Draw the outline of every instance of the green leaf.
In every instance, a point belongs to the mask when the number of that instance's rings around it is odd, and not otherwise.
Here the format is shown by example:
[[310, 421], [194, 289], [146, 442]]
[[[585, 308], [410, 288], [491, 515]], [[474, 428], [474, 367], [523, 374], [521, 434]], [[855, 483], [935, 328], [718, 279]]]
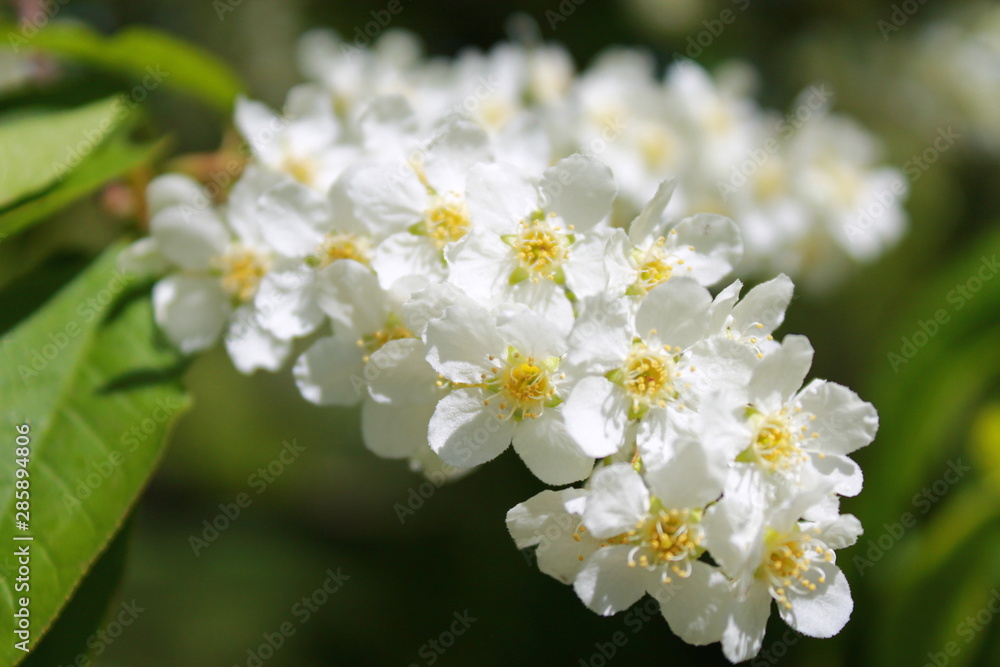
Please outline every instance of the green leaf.
[[135, 143], [119, 132], [77, 169], [71, 173], [56, 187], [5, 211], [0, 213], [0, 234], [12, 234], [55, 213], [77, 200], [89, 195], [111, 180], [120, 177], [139, 166], [150, 162], [162, 154], [166, 146], [166, 140], [144, 143]]
[[7, 117], [0, 119], [0, 209], [39, 191], [65, 178], [107, 140], [126, 115], [121, 98], [111, 97], [73, 110], [36, 113], [11, 120]]
[[[130, 279], [114, 269], [119, 247], [109, 251], [27, 320], [20, 324], [0, 348], [0, 443], [0, 521], [0, 542], [30, 545], [31, 646], [35, 645], [52, 623], [88, 570], [108, 545], [136, 501], [161, 456], [167, 431], [177, 415], [188, 407], [188, 399], [177, 381], [178, 354], [157, 338], [147, 293], [128, 290]], [[16, 428], [28, 424], [30, 499], [29, 531], [15, 528]], [[0, 580], [0, 617], [14, 619], [16, 599], [27, 594], [13, 591], [14, 580]], [[25, 657], [12, 641], [0, 642], [0, 664], [13, 664]], [[11, 537], [31, 535], [34, 541], [15, 543]]]
[[[15, 49], [37, 49], [58, 57], [125, 75], [148, 90], [162, 84], [195, 96], [225, 114], [230, 114], [235, 97], [246, 89], [233, 70], [210, 53], [176, 38], [146, 27], [130, 27], [111, 37], [104, 36], [81, 24], [67, 23], [54, 23], [42, 29], [22, 46], [12, 43]], [[1, 32], [16, 31], [16, 27], [0, 24]]]
[[22, 663], [22, 667], [50, 667], [54, 665], [79, 665], [80, 656], [92, 656], [102, 644], [94, 636], [101, 624], [107, 621], [107, 610], [121, 584], [130, 544], [133, 520], [129, 520], [128, 524], [121, 530], [107, 549], [94, 565], [47, 634]]

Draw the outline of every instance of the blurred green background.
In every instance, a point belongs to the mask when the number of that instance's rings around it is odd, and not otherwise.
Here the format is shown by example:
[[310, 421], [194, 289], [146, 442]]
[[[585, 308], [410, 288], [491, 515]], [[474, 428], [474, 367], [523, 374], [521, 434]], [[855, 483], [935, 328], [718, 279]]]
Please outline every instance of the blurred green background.
[[[451, 55], [468, 45], [487, 47], [504, 37], [505, 20], [517, 11], [535, 18], [544, 37], [567, 44], [581, 66], [612, 43], [646, 46], [664, 63], [724, 8], [747, 8], [697, 60], [709, 67], [738, 56], [760, 68], [762, 104], [782, 110], [810, 81], [830, 81], [837, 93], [835, 109], [853, 114], [885, 142], [884, 163], [900, 167], [931, 144], [941, 123], [952, 123], [964, 137], [914, 183], [908, 205], [913, 227], [901, 246], [827, 296], [798, 295], [781, 332], [807, 334], [817, 351], [814, 375], [846, 384], [879, 408], [883, 425], [874, 444], [856, 456], [866, 475], [865, 491], [842, 506], [861, 517], [867, 531], [858, 546], [838, 554], [855, 594], [855, 615], [840, 636], [826, 641], [798, 637], [774, 617], [757, 664], [846, 665], [1000, 664], [1000, 621], [987, 622], [967, 640], [959, 624], [983, 608], [1000, 586], [1000, 280], [989, 281], [956, 311], [948, 292], [968, 280], [1000, 250], [1000, 157], [980, 148], [960, 117], [931, 117], [899, 91], [917, 32], [961, 3], [926, 3], [886, 40], [877, 25], [894, 11], [887, 1], [684, 0], [675, 2], [583, 0], [553, 32], [544, 15], [560, 3], [533, 1], [456, 4], [442, 0], [413, 0], [392, 25], [415, 30], [432, 54]], [[541, 574], [512, 544], [503, 522], [507, 509], [542, 489], [511, 452], [464, 482], [437, 488], [399, 462], [378, 460], [361, 445], [356, 411], [313, 407], [300, 398], [288, 373], [241, 377], [219, 349], [194, 360], [186, 375], [196, 406], [178, 422], [164, 462], [134, 517], [125, 575], [110, 612], [131, 601], [144, 611], [96, 658], [102, 666], [255, 665], [250, 655], [287, 620], [297, 629], [263, 665], [602, 665], [618, 631], [628, 640], [606, 663], [650, 659], [666, 664], [726, 664], [717, 645], [694, 649], [674, 638], [661, 617], [645, 622], [642, 609], [604, 620], [583, 607], [570, 589]], [[150, 25], [199, 44], [235, 67], [257, 97], [277, 106], [296, 77], [294, 47], [297, 36], [310, 27], [329, 26], [348, 36], [384, 1], [226, 0], [232, 10], [219, 17], [217, 3], [201, 0], [73, 0], [59, 9], [59, 18], [76, 18], [109, 33], [132, 24]], [[135, 228], [133, 222], [109, 216], [96, 197], [0, 245], [0, 279], [4, 284], [41, 266], [45, 277], [23, 300], [40, 300], [86, 256]], [[156, 126], [173, 137], [173, 154], [215, 150], [227, 120], [180, 96], [154, 90], [149, 103]], [[253, 502], [196, 556], [190, 541], [244, 492]], [[894, 370], [888, 360], [943, 307], [951, 316], [912, 358]], [[292, 441], [306, 448], [262, 493], [254, 475]], [[311, 596], [337, 570], [350, 578], [302, 624], [301, 598]], [[476, 621], [441, 655], [430, 646], [465, 611]], [[933, 486], [958, 461], [973, 468], [956, 483]], [[117, 89], [123, 82], [81, 73], [93, 88]], [[894, 526], [907, 511], [919, 520], [913, 528]], [[400, 520], [399, 506], [423, 504]], [[954, 657], [943, 653], [951, 640], [961, 649]], [[936, 500], [919, 501], [925, 486]]]

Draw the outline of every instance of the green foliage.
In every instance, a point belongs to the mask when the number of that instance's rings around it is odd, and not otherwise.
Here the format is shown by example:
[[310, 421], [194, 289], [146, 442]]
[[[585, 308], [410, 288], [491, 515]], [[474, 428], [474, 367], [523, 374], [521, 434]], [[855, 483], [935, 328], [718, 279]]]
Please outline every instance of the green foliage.
[[58, 185], [34, 197], [0, 212], [0, 233], [9, 234], [19, 231], [57, 212], [79, 199], [91, 194], [112, 179], [119, 178], [137, 167], [152, 161], [162, 153], [166, 142], [162, 140], [154, 142], [132, 142], [124, 132], [118, 132], [65, 177]]
[[[158, 31], [140, 26], [128, 28], [111, 37], [104, 36], [81, 24], [65, 23], [54, 23], [42, 29], [22, 44], [15, 40], [8, 45], [18, 50], [35, 49], [66, 60], [94, 67], [125, 76], [149, 90], [161, 84], [191, 94], [224, 114], [228, 114], [237, 95], [244, 91], [244, 87], [232, 69], [204, 50]], [[0, 24], [0, 32], [7, 34], [18, 34], [15, 26]]]
[[13, 120], [0, 119], [0, 208], [8, 206], [25, 197], [62, 182], [72, 170], [102, 146], [126, 117], [122, 99], [111, 97], [76, 109], [21, 115]]
[[119, 589], [124, 575], [134, 521], [130, 520], [92, 567], [63, 611], [43, 639], [22, 663], [22, 667], [50, 667], [54, 665], [77, 666], [80, 656], [96, 657], [97, 652], [105, 649], [101, 637], [95, 635], [101, 624], [109, 621], [101, 611], [108, 608]]
[[[11, 536], [31, 534], [31, 586], [32, 646], [47, 630], [91, 566], [108, 545], [133, 506], [159, 460], [168, 429], [177, 415], [189, 406], [177, 378], [178, 356], [168, 345], [157, 343], [149, 299], [141, 292], [128, 290], [131, 279], [114, 269], [119, 248], [112, 248], [36, 313], [16, 327], [0, 350], [0, 432], [8, 443], [0, 462], [0, 537], [9, 543]], [[30, 483], [30, 531], [15, 530], [14, 496], [18, 465], [13, 452], [18, 425], [29, 425], [30, 454], [27, 466]], [[12, 579], [0, 582], [0, 616], [12, 619], [14, 601], [25, 594], [14, 592]], [[14, 664], [25, 656], [9, 641], [0, 645], [0, 664]]]

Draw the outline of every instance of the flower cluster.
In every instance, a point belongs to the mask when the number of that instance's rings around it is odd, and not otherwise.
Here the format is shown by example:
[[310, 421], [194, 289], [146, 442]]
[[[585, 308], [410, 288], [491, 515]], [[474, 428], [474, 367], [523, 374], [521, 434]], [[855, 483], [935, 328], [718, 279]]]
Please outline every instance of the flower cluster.
[[[509, 511], [508, 526], [519, 547], [537, 546], [541, 571], [572, 585], [583, 602], [601, 615], [619, 612], [647, 593], [656, 596], [673, 631], [693, 644], [721, 641], [730, 660], [747, 659], [758, 651], [773, 598], [786, 621], [808, 636], [831, 636], [844, 625], [853, 606], [846, 580], [834, 564], [834, 552], [861, 534], [856, 518], [839, 513], [838, 497], [859, 493], [862, 473], [847, 455], [872, 441], [878, 421], [873, 408], [840, 385], [819, 381], [803, 385], [813, 352], [804, 337], [773, 338], [792, 296], [792, 281], [783, 274], [742, 294], [738, 279], [714, 294], [709, 291], [738, 266], [745, 250], [738, 224], [717, 213], [670, 214], [702, 203], [691, 180], [731, 162], [756, 112], [692, 65], [677, 68], [663, 85], [654, 83], [639, 54], [614, 53], [575, 81], [561, 49], [508, 47], [446, 63], [420, 61], [409, 38], [390, 35], [371, 51], [351, 52], [325, 35], [311, 35], [303, 45], [306, 69], [322, 82], [292, 89], [283, 116], [252, 100], [239, 101], [235, 120], [254, 157], [222, 203], [187, 176], [163, 175], [148, 187], [151, 236], [128, 249], [126, 265], [164, 274], [153, 289], [154, 315], [167, 337], [188, 354], [222, 341], [239, 371], [280, 370], [289, 362], [302, 397], [319, 405], [360, 405], [365, 444], [380, 456], [463, 470], [485, 464], [511, 446], [536, 478], [551, 486], [583, 485], [542, 493]], [[801, 206], [830, 206], [824, 187], [862, 187], [867, 172], [855, 168], [827, 182], [814, 173], [815, 197]], [[837, 163], [836, 141], [826, 136], [822, 169]], [[588, 137], [603, 138], [602, 150], [581, 150]], [[657, 115], [665, 107], [682, 116], [681, 125]], [[685, 177], [658, 180], [663, 164]], [[771, 236], [783, 243], [795, 233], [774, 229]]]
[[995, 112], [1000, 100], [1000, 9], [994, 3], [974, 3], [953, 8], [944, 18], [929, 22], [912, 42], [905, 45], [912, 55], [904, 60], [909, 68], [899, 78], [919, 81], [919, 85], [912, 85], [905, 91], [907, 103], [922, 109], [922, 120], [957, 121], [960, 127], [967, 128], [975, 134], [975, 141], [970, 144], [990, 152], [993, 157], [1000, 153], [1000, 120]]
[[763, 277], [783, 271], [814, 291], [832, 286], [858, 262], [876, 259], [902, 236], [908, 224], [900, 195], [886, 202], [884, 193], [907, 182], [899, 170], [878, 164], [880, 148], [874, 137], [848, 117], [830, 112], [834, 92], [818, 84], [803, 91], [786, 114], [763, 109], [753, 99], [757, 73], [743, 63], [728, 63], [714, 77], [693, 61], [676, 60], [661, 77], [651, 54], [636, 49], [614, 48], [599, 55], [585, 72], [576, 73], [571, 56], [560, 46], [533, 42], [500, 44], [487, 53], [468, 49], [449, 63], [422, 57], [419, 43], [410, 34], [391, 31], [364, 50], [328, 31], [314, 31], [303, 38], [300, 51], [301, 70], [331, 95], [341, 116], [357, 119], [377, 95], [400, 95], [414, 111], [414, 126], [429, 130], [445, 116], [465, 117], [484, 129], [496, 143], [497, 159], [536, 171], [576, 152], [594, 156], [612, 168], [620, 187], [611, 221], [624, 227], [653, 195], [660, 180], [678, 178], [677, 192], [667, 213], [676, 220], [702, 211], [731, 217], [741, 230], [746, 247], [738, 275]]

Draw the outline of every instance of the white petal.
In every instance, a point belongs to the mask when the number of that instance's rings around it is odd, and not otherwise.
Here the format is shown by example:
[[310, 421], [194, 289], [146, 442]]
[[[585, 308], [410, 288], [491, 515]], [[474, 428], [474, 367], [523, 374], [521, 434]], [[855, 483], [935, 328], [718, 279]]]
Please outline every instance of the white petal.
[[608, 279], [607, 290], [611, 295], [618, 297], [625, 295], [626, 291], [634, 284], [637, 278], [637, 271], [630, 258], [634, 247], [632, 243], [623, 231], [619, 229], [613, 229], [605, 250], [605, 256], [604, 269]]
[[738, 464], [728, 480], [722, 500], [706, 510], [702, 523], [705, 529], [706, 546], [717, 563], [732, 577], [751, 576], [762, 558], [762, 544], [766, 518], [763, 511], [765, 504], [764, 481], [756, 467]]
[[609, 231], [594, 230], [584, 235], [578, 235], [576, 240], [570, 248], [570, 260], [565, 264], [564, 269], [567, 285], [578, 298], [584, 298], [605, 292], [608, 285], [608, 276], [605, 269], [607, 248], [613, 232]]
[[202, 270], [209, 268], [212, 258], [223, 253], [230, 241], [230, 233], [212, 209], [203, 209], [184, 205], [166, 208], [154, 215], [150, 222], [150, 232], [157, 241], [161, 255], [183, 269]]
[[257, 211], [259, 231], [265, 242], [277, 252], [285, 257], [302, 258], [315, 253], [324, 236], [322, 229], [331, 226], [330, 214], [326, 200], [311, 189], [296, 182], [286, 182], [269, 189], [259, 197]]
[[[765, 337], [771, 333], [783, 322], [786, 310], [791, 300], [794, 287], [790, 279], [784, 275], [780, 275], [776, 278], [755, 287], [733, 307], [733, 328], [736, 332]], [[759, 322], [762, 326], [756, 327]]]
[[655, 195], [644, 207], [640, 213], [632, 222], [629, 229], [629, 237], [633, 243], [638, 244], [657, 237], [665, 210], [676, 188], [677, 179], [668, 179], [659, 183]]
[[496, 323], [487, 311], [476, 306], [457, 304], [446, 309], [444, 316], [428, 323], [426, 334], [427, 358], [431, 365], [448, 379], [454, 382], [476, 385], [482, 381], [481, 374], [492, 371], [493, 365], [488, 358], [490, 354], [501, 356], [506, 352], [505, 342], [497, 330]]
[[399, 405], [408, 405], [434, 402], [438, 390], [436, 386], [437, 375], [425, 358], [425, 348], [423, 342], [418, 339], [411, 338], [389, 341], [373, 354], [365, 368], [365, 375], [371, 396], [378, 402]]
[[714, 333], [722, 333], [732, 312], [733, 308], [737, 302], [743, 285], [740, 280], [736, 280], [718, 293], [713, 301], [710, 311], [710, 322], [709, 330]]
[[755, 584], [750, 586], [745, 599], [736, 601], [731, 609], [731, 615], [723, 632], [722, 643], [724, 654], [733, 663], [741, 662], [755, 656], [760, 650], [765, 633], [767, 621], [770, 615], [771, 598], [764, 584]]
[[417, 176], [404, 162], [395, 167], [364, 167], [345, 175], [344, 187], [348, 198], [353, 204], [354, 212], [357, 218], [376, 228], [388, 233], [402, 232], [422, 221], [428, 198], [426, 189]]
[[251, 164], [243, 172], [229, 193], [225, 206], [225, 218], [228, 225], [242, 243], [250, 245], [264, 245], [265, 241], [261, 233], [261, 226], [269, 222], [260, 215], [258, 205], [261, 195], [273, 187], [290, 184], [301, 187], [286, 174], [261, 168], [255, 164]]
[[403, 315], [409, 327], [415, 334], [423, 336], [427, 325], [431, 320], [441, 317], [446, 308], [457, 303], [461, 303], [466, 306], [472, 306], [476, 304], [462, 290], [455, 286], [447, 283], [441, 284], [432, 284], [420, 291], [413, 294], [409, 300], [403, 305]]
[[496, 158], [500, 161], [509, 163], [530, 173], [540, 173], [552, 162], [551, 140], [543, 124], [536, 115], [520, 114], [509, 121], [497, 137], [495, 142]]
[[566, 222], [583, 232], [587, 232], [610, 213], [617, 189], [611, 170], [605, 165], [591, 157], [575, 154], [561, 160], [545, 171], [539, 185], [543, 210], [554, 212]]
[[351, 335], [347, 333], [342, 335], [320, 339], [307, 349], [294, 365], [293, 372], [299, 390], [305, 399], [319, 405], [356, 405], [363, 397], [366, 387], [363, 376], [364, 366], [362, 359], [362, 352]]
[[[361, 111], [357, 123], [365, 149], [370, 153], [376, 155], [393, 154], [403, 149], [417, 131], [418, 120], [411, 106], [403, 95], [381, 95], [371, 100]], [[409, 156], [402, 155], [403, 160]]]
[[801, 387], [812, 363], [814, 350], [806, 336], [788, 335], [783, 340], [779, 348], [769, 354], [757, 364], [754, 370], [749, 392], [750, 400], [756, 403], [764, 402], [784, 404]]
[[537, 282], [530, 280], [524, 280], [512, 286], [508, 285], [501, 292], [507, 299], [527, 306], [544, 317], [556, 327], [562, 335], [567, 335], [573, 326], [574, 318], [573, 307], [562, 286], [551, 280], [541, 280]]
[[538, 197], [535, 185], [527, 174], [511, 165], [500, 163], [480, 163], [468, 171], [466, 188], [468, 205], [472, 222], [475, 226], [501, 234], [514, 233], [520, 220], [525, 219], [538, 208]]
[[724, 391], [727, 398], [732, 401], [742, 403], [747, 402], [746, 389], [750, 382], [754, 368], [759, 364], [758, 356], [748, 346], [733, 340], [719, 337], [713, 337], [699, 342], [690, 349], [686, 355], [687, 361], [695, 370], [685, 374], [684, 378], [694, 396], [707, 396], [714, 392]]
[[569, 337], [569, 348], [568, 363], [596, 374], [602, 374], [620, 365], [627, 357], [631, 347], [632, 327], [630, 308], [624, 299], [613, 297], [607, 294], [600, 294], [580, 302], [581, 311], [575, 322]]
[[729, 218], [715, 214], [699, 213], [678, 223], [673, 229], [672, 239], [677, 255], [683, 259], [688, 269], [687, 275], [704, 285], [713, 285], [723, 278], [741, 259], [743, 252], [743, 245], [739, 230], [734, 222]]
[[430, 141], [427, 148], [424, 169], [429, 183], [440, 194], [451, 192], [462, 194], [465, 190], [466, 174], [473, 165], [492, 160], [492, 154], [489, 139], [483, 130], [473, 123], [466, 121], [459, 121], [448, 125]]
[[122, 250], [117, 260], [117, 267], [124, 273], [140, 277], [160, 277], [170, 269], [170, 265], [160, 252], [158, 244], [154, 237], [148, 236], [134, 242]]
[[262, 327], [278, 338], [286, 340], [311, 334], [322, 322], [324, 315], [317, 302], [315, 280], [315, 276], [312, 272], [301, 269], [296, 271], [271, 272], [264, 277], [254, 298], [254, 307], [258, 315], [258, 321]]
[[604, 377], [593, 376], [580, 381], [572, 390], [564, 405], [564, 417], [569, 434], [577, 443], [583, 452], [595, 458], [601, 458], [612, 455], [624, 445], [625, 434], [628, 423], [628, 414], [631, 404], [625, 392]]
[[803, 409], [817, 416], [809, 425], [820, 435], [815, 442], [817, 447], [828, 453], [848, 454], [871, 443], [878, 429], [878, 416], [874, 407], [861, 399], [851, 390], [838, 384], [825, 381], [813, 381], [799, 395], [799, 402]]
[[579, 556], [587, 557], [598, 548], [598, 541], [586, 538], [576, 541], [573, 536], [579, 524], [579, 518], [568, 513], [564, 508], [565, 502], [581, 495], [584, 491], [577, 489], [565, 489], [561, 491], [546, 490], [523, 503], [518, 504], [507, 513], [506, 522], [509, 531], [519, 549], [536, 546], [535, 555], [540, 571], [566, 584], [572, 584], [583, 564]]
[[815, 454], [811, 456], [811, 463], [820, 474], [834, 482], [834, 492], [842, 496], [853, 497], [859, 494], [863, 486], [863, 474], [861, 468], [852, 460], [844, 456], [829, 454], [821, 458]]
[[789, 597], [791, 608], [787, 609], [779, 603], [779, 612], [786, 623], [804, 635], [811, 637], [828, 638], [838, 634], [850, 618], [853, 608], [853, 602], [849, 585], [845, 576], [834, 564], [824, 562], [815, 564], [825, 573], [826, 580], [823, 584], [819, 584], [817, 590], [807, 595]]
[[429, 237], [405, 232], [392, 235], [377, 246], [371, 263], [378, 276], [380, 284], [387, 288], [403, 278], [413, 275], [422, 275], [438, 282], [446, 278], [446, 269], [441, 252]]
[[544, 317], [526, 308], [521, 307], [510, 309], [499, 309], [496, 314], [497, 328], [507, 343], [517, 349], [520, 354], [538, 359], [544, 359], [550, 357], [560, 357], [566, 352], [566, 341], [553, 324]]
[[820, 537], [831, 549], [842, 549], [855, 544], [864, 531], [860, 522], [853, 514], [840, 515], [833, 521], [823, 527]]
[[556, 528], [551, 531], [552, 535], [551, 539], [557, 539], [564, 535], [571, 536], [579, 524], [579, 520], [566, 512], [564, 503], [585, 493], [582, 489], [571, 488], [562, 490], [545, 490], [509, 510], [506, 516], [506, 523], [508, 530], [518, 549], [522, 549], [538, 544], [549, 526], [554, 524]]
[[231, 310], [226, 296], [216, 279], [184, 276], [177, 274], [159, 280], [153, 290], [153, 302], [156, 321], [168, 337], [183, 353], [188, 354], [208, 348], [215, 343], [222, 331]]
[[339, 260], [320, 270], [317, 276], [317, 300], [320, 307], [334, 322], [357, 331], [362, 334], [372, 334], [384, 328], [391, 310], [389, 295], [381, 287], [375, 274], [367, 267], [352, 260]]
[[613, 545], [599, 549], [587, 558], [574, 583], [574, 589], [582, 602], [589, 608], [599, 614], [609, 616], [624, 610], [640, 599], [646, 593], [644, 570], [628, 567], [627, 562], [631, 546]]
[[513, 437], [513, 447], [532, 473], [544, 483], [559, 486], [582, 480], [589, 476], [594, 466], [594, 459], [582, 452], [567, 432], [558, 407], [545, 410], [541, 416], [535, 419], [527, 419], [518, 424]]
[[365, 400], [362, 406], [361, 417], [362, 433], [366, 447], [378, 456], [385, 458], [406, 458], [412, 455], [421, 447], [427, 445], [427, 427], [435, 407], [433, 403], [400, 406], [379, 404], [372, 400]]
[[481, 303], [488, 303], [498, 295], [509, 289], [509, 278], [515, 267], [512, 249], [494, 233], [475, 229], [460, 240], [445, 248], [445, 255], [449, 269], [448, 280]]
[[429, 425], [428, 436], [431, 447], [447, 464], [463, 468], [469, 468], [491, 460], [503, 452], [509, 445], [515, 429], [515, 423], [511, 420], [504, 420], [497, 417], [496, 408], [484, 405], [486, 396], [483, 390], [477, 388], [457, 389], [442, 399], [438, 404]]
[[251, 306], [245, 305], [234, 312], [232, 325], [224, 338], [226, 349], [234, 365], [241, 373], [248, 374], [261, 369], [273, 372], [279, 370], [285, 362], [291, 352], [291, 341], [280, 339], [261, 327]]
[[596, 538], [606, 538], [618, 535], [634, 528], [637, 522], [646, 517], [650, 506], [650, 494], [640, 475], [628, 463], [617, 463], [603, 467], [597, 467], [591, 479], [591, 493], [588, 498], [583, 520], [588, 531]]
[[639, 336], [646, 340], [658, 340], [669, 345], [687, 348], [707, 334], [708, 314], [712, 301], [710, 293], [695, 281], [687, 278], [676, 278], [657, 285], [643, 300], [636, 315], [636, 326]]
[[281, 153], [276, 135], [280, 129], [286, 125], [270, 108], [259, 102], [240, 97], [236, 100], [235, 117], [235, 123], [240, 132], [256, 154], [260, 156], [265, 163], [273, 166], [278, 162]]
[[660, 604], [661, 612], [673, 632], [686, 642], [693, 645], [704, 645], [720, 641], [734, 602], [728, 579], [719, 570], [699, 561], [693, 561], [690, 577], [682, 579], [674, 577], [672, 583], [657, 587], [651, 592]]
[[147, 205], [151, 216], [170, 206], [185, 205], [196, 207], [207, 208], [211, 206], [211, 201], [204, 189], [199, 183], [190, 177], [178, 174], [169, 173], [154, 178], [147, 187], [146, 194]]
[[643, 462], [646, 467], [645, 473], [647, 482], [665, 507], [678, 509], [689, 508], [700, 508], [717, 499], [721, 494], [725, 480], [726, 462], [721, 461], [713, 465], [709, 452], [692, 433], [674, 448], [673, 455], [666, 459], [655, 463], [649, 462], [644, 453]]

